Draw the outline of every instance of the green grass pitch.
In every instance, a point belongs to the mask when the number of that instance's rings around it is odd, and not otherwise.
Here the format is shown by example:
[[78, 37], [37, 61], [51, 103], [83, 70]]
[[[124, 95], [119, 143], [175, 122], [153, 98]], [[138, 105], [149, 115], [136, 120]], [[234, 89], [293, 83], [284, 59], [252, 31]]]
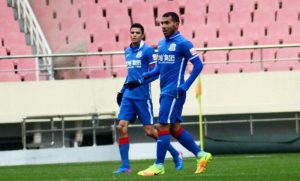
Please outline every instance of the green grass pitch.
[[18, 166], [0, 167], [0, 181], [35, 181], [85, 181], [108, 180], [167, 180], [174, 181], [197, 180], [228, 181], [241, 180], [258, 181], [256, 180], [271, 181], [278, 180], [282, 181], [293, 180], [300, 180], [300, 153], [283, 153], [281, 154], [262, 154], [240, 155], [221, 155], [213, 156], [213, 160], [208, 165], [206, 170], [203, 174], [197, 175], [193, 173], [195, 169], [195, 159], [191, 158], [186, 158], [184, 161], [184, 169], [180, 171], [176, 171], [172, 160], [167, 160], [165, 165], [166, 169], [166, 173], [163, 175], [152, 177], [142, 177], [137, 175], [137, 171], [146, 168], [154, 162], [153, 160], [148, 160], [132, 161], [132, 166], [133, 172], [129, 174], [121, 174], [117, 175], [110, 173], [119, 166], [119, 162], [105, 162], [85, 163], [63, 164], [40, 165]]

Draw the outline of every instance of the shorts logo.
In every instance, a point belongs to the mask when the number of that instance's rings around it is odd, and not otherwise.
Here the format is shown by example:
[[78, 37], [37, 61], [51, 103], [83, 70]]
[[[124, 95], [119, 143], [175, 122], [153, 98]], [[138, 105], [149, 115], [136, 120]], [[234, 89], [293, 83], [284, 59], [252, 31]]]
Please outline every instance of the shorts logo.
[[175, 51], [176, 49], [176, 45], [177, 44], [174, 43], [170, 44], [170, 45], [168, 50], [171, 51]]
[[142, 56], [142, 51], [138, 51], [136, 55], [136, 58], [141, 58]]

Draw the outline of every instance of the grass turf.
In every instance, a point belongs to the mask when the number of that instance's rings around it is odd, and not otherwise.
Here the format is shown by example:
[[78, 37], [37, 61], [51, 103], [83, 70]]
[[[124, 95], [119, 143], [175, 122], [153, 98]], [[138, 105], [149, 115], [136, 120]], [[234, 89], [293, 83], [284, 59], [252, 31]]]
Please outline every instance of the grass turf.
[[152, 164], [154, 160], [148, 160], [132, 161], [132, 166], [133, 172], [129, 174], [112, 174], [111, 172], [119, 166], [120, 162], [108, 162], [86, 163], [62, 164], [40, 165], [18, 166], [0, 167], [0, 181], [12, 181], [16, 180], [21, 181], [42, 181], [46, 180], [61, 181], [73, 181], [116, 180], [170, 180], [174, 181], [187, 180], [218, 180], [222, 181], [247, 180], [261, 180], [265, 181], [272, 180], [298, 180], [300, 177], [300, 153], [285, 153], [283, 154], [266, 154], [244, 155], [225, 155], [213, 156], [213, 160], [209, 163], [205, 172], [199, 175], [194, 174], [196, 160], [192, 158], [186, 158], [184, 161], [184, 169], [180, 171], [176, 171], [172, 160], [167, 160], [165, 166], [167, 172], [163, 175], [152, 177], [142, 177], [137, 175], [137, 171], [144, 169]]

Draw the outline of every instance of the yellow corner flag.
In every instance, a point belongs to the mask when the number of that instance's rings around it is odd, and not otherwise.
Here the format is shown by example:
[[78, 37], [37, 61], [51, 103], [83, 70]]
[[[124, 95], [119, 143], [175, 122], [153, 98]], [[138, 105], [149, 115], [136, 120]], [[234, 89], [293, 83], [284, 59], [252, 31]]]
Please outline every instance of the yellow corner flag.
[[197, 83], [195, 89], [196, 97], [198, 101], [199, 105], [199, 130], [200, 142], [200, 146], [201, 150], [204, 150], [204, 143], [203, 132], [202, 115], [202, 105], [201, 101], [202, 91], [202, 85], [200, 76], [198, 76]]

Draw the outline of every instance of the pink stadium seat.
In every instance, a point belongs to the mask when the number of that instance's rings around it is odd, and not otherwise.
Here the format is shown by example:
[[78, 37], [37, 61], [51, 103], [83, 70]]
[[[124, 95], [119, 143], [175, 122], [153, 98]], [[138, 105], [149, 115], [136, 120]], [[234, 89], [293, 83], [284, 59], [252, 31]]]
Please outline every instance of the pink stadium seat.
[[[0, 62], [0, 70], [14, 70], [14, 60], [6, 59], [1, 59]], [[12, 72], [5, 72], [8, 73], [14, 73]]]
[[254, 39], [250, 37], [246, 38], [247, 37], [239, 37], [234, 39], [233, 38], [232, 45], [235, 46], [250, 46], [254, 45], [255, 39]]
[[225, 64], [227, 61], [228, 52], [226, 51], [206, 51], [208, 52], [204, 53], [203, 57], [203, 61], [208, 62], [221, 62]]
[[245, 63], [231, 63], [227, 64], [221, 64], [215, 69], [218, 70], [218, 73], [240, 73], [244, 72], [243, 68], [243, 64]]
[[262, 25], [263, 24], [257, 23], [252, 23], [250, 24], [246, 24], [243, 28], [243, 36], [246, 38], [260, 39], [266, 36], [266, 35], [265, 31], [267, 27]]
[[232, 63], [235, 64], [237, 66], [239, 72], [255, 72], [260, 71], [261, 67], [259, 62], [254, 62], [258, 60], [259, 60], [258, 54], [254, 51], [252, 50], [233, 50], [229, 52], [229, 62], [246, 62], [244, 63]]
[[288, 34], [290, 35], [284, 37], [284, 43], [299, 43], [300, 41], [300, 35], [299, 37], [300, 30], [300, 26], [296, 24], [293, 24], [291, 27], [291, 34]]
[[241, 26], [245, 26], [251, 23], [251, 12], [244, 12], [242, 13], [238, 11], [232, 11], [234, 12], [230, 12], [229, 17], [230, 24], [238, 25]]
[[262, 57], [261, 57], [263, 61], [274, 61], [276, 59], [277, 49], [263, 49], [262, 52]]
[[[270, 67], [270, 71], [271, 70], [276, 67], [277, 68], [279, 69], [281, 68], [284, 70], [300, 70], [300, 52], [299, 48], [283, 48], [277, 50], [277, 59], [276, 66], [274, 64], [274, 67]], [[282, 60], [284, 61], [281, 61]]]
[[270, 24], [270, 23], [274, 23], [275, 21], [275, 11], [255, 11], [254, 14], [253, 18], [253, 22], [260, 24], [262, 26], [266, 26]]
[[207, 9], [209, 9], [208, 13], [220, 13], [220, 12], [225, 14], [230, 12], [231, 11], [230, 6], [232, 3], [231, 4], [230, 0], [222, 0], [222, 2], [221, 4], [219, 0], [209, 0], [208, 6], [209, 8]]
[[206, 74], [215, 74], [219, 73], [219, 67], [222, 65], [218, 64], [205, 64], [201, 73]]
[[[149, 18], [149, 15], [137, 15], [139, 16], [134, 16], [133, 19], [133, 23], [138, 23], [142, 24], [144, 28], [146, 33], [147, 33], [148, 29], [150, 29], [155, 26], [154, 16], [153, 18]], [[128, 30], [129, 28], [130, 24], [129, 26], [128, 24]]]
[[[83, 16], [85, 17], [89, 17], [94, 14], [94, 16], [98, 17], [101, 16], [102, 16], [102, 8], [106, 7], [106, 3], [105, 5], [99, 3], [97, 4], [91, 1], [78, 1], [78, 5], [76, 6], [80, 7], [80, 5], [83, 12]], [[101, 3], [105, 1], [100, 1]]]
[[159, 21], [164, 13], [172, 11], [177, 13], [178, 15], [179, 13], [179, 5], [178, 1], [158, 1], [157, 10], [158, 12], [157, 16], [158, 14], [158, 19]]
[[193, 35], [195, 31], [194, 30], [182, 27], [179, 29], [179, 30], [182, 35], [191, 41], [193, 41], [194, 38]]
[[212, 13], [208, 13], [206, 17], [207, 17], [207, 23], [208, 25], [217, 26], [221, 26], [225, 25], [229, 23], [229, 13], [225, 12], [210, 12]]
[[[0, 6], [0, 17], [1, 17], [0, 19], [8, 19], [6, 18], [12, 19], [13, 16], [14, 18], [13, 9], [7, 6], [6, 2], [1, 5], [3, 6]], [[8, 20], [7, 22], [9, 22]]]
[[249, 13], [253, 12], [255, 10], [254, 7], [255, 7], [254, 4], [255, 1], [253, 0], [235, 0], [237, 1], [233, 1], [233, 12], [239, 12], [240, 14]]
[[21, 79], [19, 75], [17, 74], [8, 73], [4, 73], [0, 72], [0, 82], [9, 82], [20, 81]]
[[292, 10], [288, 9], [282, 9], [278, 11], [274, 14], [277, 15], [276, 20], [279, 23], [286, 23], [291, 25], [293, 24], [297, 24], [299, 20], [298, 19], [299, 14], [298, 11], [291, 9]]
[[[102, 56], [90, 56], [88, 57], [87, 58], [87, 62], [82, 66], [88, 67], [82, 71], [85, 72], [88, 76], [90, 78], [96, 78], [109, 77], [113, 76], [111, 74], [111, 69], [109, 68], [104, 67], [106, 66], [110, 66], [110, 62], [105, 62]], [[93, 67], [95, 68], [92, 68]]]
[[95, 66], [104, 66], [103, 57], [104, 56], [87, 56], [86, 59], [86, 61], [81, 61], [82, 66], [86, 67]]
[[207, 42], [213, 39], [217, 39], [217, 33], [218, 29], [214, 26], [210, 26], [208, 25], [206, 26], [197, 26], [195, 32], [195, 39], [201, 40], [202, 41]]
[[229, 42], [227, 38], [217, 38], [219, 39], [214, 39], [208, 40], [207, 45], [207, 47], [225, 47], [229, 46]]
[[[129, 28], [127, 27], [131, 24], [129, 15], [128, 14], [128, 9], [126, 5], [122, 4], [118, 4], [118, 6], [117, 7], [115, 3], [110, 3], [105, 7], [106, 11], [106, 17], [108, 21], [110, 30], [114, 31], [114, 33], [118, 33], [120, 28]], [[120, 13], [122, 16], [122, 18], [120, 18]]]
[[[113, 65], [117, 67], [112, 68], [114, 69], [109, 71], [112, 71], [114, 75], [118, 76], [122, 76], [126, 75], [126, 72], [123, 71], [124, 68], [116, 68], [119, 67], [125, 67], [125, 59], [124, 54], [120, 54], [120, 55], [107, 56], [103, 56], [103, 61], [107, 63], [108, 66]], [[125, 47], [123, 47], [119, 44], [108, 42], [101, 44], [102, 50], [103, 51], [123, 51]], [[129, 44], [131, 42], [128, 42], [128, 46]]]
[[258, 42], [259, 45], [267, 45], [278, 44], [282, 44], [283, 42], [283, 40], [281, 38], [268, 36], [269, 37], [263, 37], [259, 39], [255, 42]]
[[183, 26], [182, 24], [181, 29], [185, 29], [194, 30], [199, 26], [201, 26], [205, 24], [205, 14], [203, 13], [198, 13], [200, 12], [196, 13], [188, 12], [184, 14], [183, 19]]
[[153, 6], [151, 3], [142, 1], [137, 1], [139, 2], [130, 3], [129, 7], [131, 10], [132, 23], [139, 23], [143, 25], [145, 29], [146, 32], [148, 28], [155, 26], [155, 22]]
[[281, 0], [282, 2], [282, 9], [287, 10], [295, 11], [295, 10], [297, 11], [298, 10], [299, 12], [300, 8], [300, 1], [294, 0]]
[[153, 28], [149, 28], [146, 33], [146, 39], [145, 41], [150, 45], [157, 45], [158, 42], [163, 38], [164, 38], [164, 36], [160, 27], [151, 27]]
[[[137, 4], [141, 2], [141, 0], [122, 0], [122, 2], [120, 2], [128, 6], [129, 7], [131, 7], [135, 4]], [[143, 1], [143, 3], [152, 4], [148, 1]]]
[[111, 43], [116, 43], [115, 37], [117, 36], [111, 31], [107, 29], [103, 29], [99, 26], [97, 27], [98, 31], [99, 32], [95, 31], [90, 31], [96, 33], [90, 33], [88, 43], [87, 41], [88, 49], [88, 50], [93, 51], [98, 51], [99, 44], [100, 45], [104, 43], [108, 43], [113, 42]]
[[123, 47], [128, 46], [131, 41], [130, 36], [130, 31], [129, 27], [127, 28], [120, 29], [118, 36], [119, 36], [119, 40], [118, 44], [121, 44]]
[[207, 6], [206, 1], [192, 0], [188, 0], [186, 4], [185, 5], [185, 14], [190, 14], [194, 13], [199, 14], [207, 14], [206, 9], [208, 5]]
[[28, 72], [30, 72], [34, 71], [37, 67], [36, 66], [36, 61], [33, 59], [19, 59], [15, 61], [18, 67], [18, 69], [30, 69], [32, 70]]
[[137, 21], [136, 18], [138, 18], [140, 16], [144, 17], [147, 16], [149, 17], [144, 20], [150, 19], [154, 20], [154, 14], [153, 5], [144, 1], [139, 1], [130, 4], [129, 7], [131, 9], [131, 13], [133, 21], [134, 22], [139, 22], [142, 23], [142, 21], [140, 21], [140, 19]]
[[7, 21], [8, 16], [7, 18], [4, 17], [0, 18], [0, 24], [3, 25], [5, 24], [6, 25], [2, 27], [4, 32], [8, 33], [15, 32], [10, 30], [13, 30], [18, 31], [20, 34], [20, 28], [17, 21], [13, 20], [13, 17], [9, 17], [12, 19], [8, 20]]
[[38, 19], [40, 25], [42, 30], [43, 30], [44, 34], [47, 35], [49, 31], [54, 31], [58, 32], [59, 30], [59, 21], [56, 19], [50, 18], [52, 17], [43, 16], [39, 16]]
[[278, 23], [273, 23], [268, 26], [268, 35], [266, 35], [272, 38], [277, 39], [279, 40], [280, 39], [284, 40], [283, 39], [283, 38], [289, 35], [289, 26], [285, 23], [284, 22], [280, 23], [276, 22]]
[[110, 70], [91, 70], [89, 74], [89, 78], [105, 78], [112, 77]]
[[28, 73], [20, 73], [21, 81], [33, 81], [37, 80], [37, 78], [36, 74], [31, 72], [26, 72]]
[[233, 41], [233, 40], [241, 37], [241, 27], [239, 25], [227, 24], [225, 25], [220, 28], [220, 38], [222, 38]]
[[122, 17], [124, 18], [120, 18], [116, 16], [115, 17], [111, 17], [108, 21], [109, 25], [109, 29], [114, 32], [117, 33], [121, 32], [120, 31], [120, 29], [128, 28], [130, 25], [131, 24], [130, 19], [128, 16]]
[[257, 10], [255, 11], [263, 11], [270, 12], [274, 12], [279, 9], [279, 5], [281, 0], [265, 0], [261, 1], [257, 1]]
[[[12, 29], [7, 29], [5, 33], [4, 31], [5, 35], [4, 37], [5, 39], [5, 43], [7, 47], [21, 47], [19, 46], [22, 45], [26, 47], [25, 36], [23, 33], [19, 32], [18, 33], [18, 29], [16, 30], [14, 29], [16, 31], [12, 31], [10, 30], [14, 30]], [[17, 45], [16, 43], [20, 44], [20, 45]]]

